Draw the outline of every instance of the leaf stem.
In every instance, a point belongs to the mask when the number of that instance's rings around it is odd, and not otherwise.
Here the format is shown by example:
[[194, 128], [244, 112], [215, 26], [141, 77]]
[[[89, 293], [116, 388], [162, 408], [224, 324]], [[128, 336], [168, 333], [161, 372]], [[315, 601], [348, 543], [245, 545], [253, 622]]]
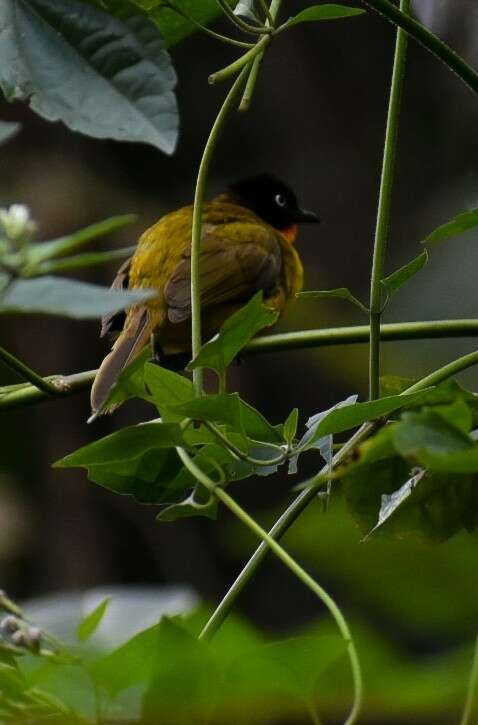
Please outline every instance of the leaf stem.
[[0, 360], [4, 362], [10, 369], [20, 375], [25, 380], [32, 384], [35, 388], [49, 396], [57, 396], [62, 394], [61, 389], [53, 382], [39, 375], [30, 368], [24, 363], [2, 347], [0, 347]]
[[[379, 395], [380, 359], [380, 326], [382, 310], [382, 285], [381, 281], [384, 274], [385, 257], [390, 223], [392, 194], [401, 101], [406, 60], [407, 40], [407, 35], [400, 27], [397, 32], [387, 121], [380, 188], [374, 246], [370, 288], [370, 340], [369, 363], [369, 399], [376, 399]], [[411, 0], [400, 0], [400, 8], [405, 14], [409, 13]]]
[[205, 425], [223, 444], [236, 458], [243, 460], [255, 466], [264, 467], [279, 465], [287, 459], [289, 454], [289, 450], [282, 450], [280, 446], [274, 446], [271, 444], [270, 448], [276, 448], [281, 451], [277, 456], [271, 459], [257, 459], [248, 455], [228, 439], [217, 426], [205, 420]]
[[433, 54], [445, 63], [449, 69], [456, 73], [459, 77], [474, 93], [478, 93], [478, 72], [474, 69], [460, 56], [437, 36], [409, 15], [401, 11], [389, 0], [363, 0], [364, 3], [402, 29]]
[[460, 725], [471, 725], [472, 720], [471, 720], [476, 694], [478, 682], [478, 634], [475, 641], [474, 652], [468, 685], [465, 703]]
[[[254, 59], [248, 78], [244, 92], [238, 110], [242, 112], [246, 112], [249, 110], [253, 94], [256, 86], [260, 68], [264, 57], [265, 50], [262, 50]], [[271, 4], [269, 8], [265, 0], [261, 0], [261, 4], [267, 13], [267, 17], [266, 24], [275, 29], [275, 25], [282, 0], [272, 0]]]
[[[236, 516], [239, 520], [262, 540], [294, 575], [322, 601], [333, 617], [345, 642], [350, 662], [354, 685], [354, 699], [352, 709], [344, 725], [353, 725], [356, 721], [361, 708], [363, 696], [363, 690], [361, 670], [354, 642], [346, 620], [339, 607], [332, 598], [277, 542], [274, 538], [263, 529], [225, 490], [215, 484], [194, 462], [184, 449], [177, 447], [177, 453], [189, 471]], [[200, 638], [204, 639], [205, 635], [201, 633]]]
[[[202, 215], [207, 177], [213, 153], [226, 118], [240, 92], [249, 68], [245, 67], [236, 79], [226, 97], [214, 123], [204, 149], [197, 177], [194, 202], [192, 229], [191, 256], [191, 286], [192, 354], [193, 358], [198, 355], [202, 344], [201, 330], [200, 287], [200, 254]], [[200, 395], [202, 391], [202, 368], [196, 368], [193, 372], [193, 381], [196, 395]]]
[[236, 74], [253, 60], [259, 54], [263, 52], [271, 40], [270, 35], [261, 37], [259, 41], [249, 50], [229, 65], [209, 76], [208, 81], [211, 85], [224, 80], [231, 76]]

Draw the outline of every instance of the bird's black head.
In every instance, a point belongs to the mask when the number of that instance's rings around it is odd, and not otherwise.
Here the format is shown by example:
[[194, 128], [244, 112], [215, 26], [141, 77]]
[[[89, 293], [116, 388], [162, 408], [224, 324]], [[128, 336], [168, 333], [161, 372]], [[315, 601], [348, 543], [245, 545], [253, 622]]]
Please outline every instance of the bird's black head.
[[295, 195], [287, 185], [272, 175], [263, 174], [250, 177], [230, 185], [230, 192], [244, 205], [265, 221], [277, 229], [282, 231], [287, 230], [300, 223], [320, 222], [318, 216], [312, 212], [301, 209]]

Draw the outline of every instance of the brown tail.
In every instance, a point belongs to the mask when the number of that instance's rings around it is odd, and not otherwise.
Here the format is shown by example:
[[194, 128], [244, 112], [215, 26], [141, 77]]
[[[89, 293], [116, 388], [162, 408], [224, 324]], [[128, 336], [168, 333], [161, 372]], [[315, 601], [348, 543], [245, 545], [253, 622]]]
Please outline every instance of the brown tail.
[[101, 415], [106, 412], [105, 405], [120, 374], [123, 370], [144, 348], [149, 342], [151, 334], [155, 325], [152, 319], [151, 311], [144, 308], [138, 308], [129, 314], [124, 329], [117, 339], [111, 351], [104, 359], [96, 375], [91, 391], [91, 404], [92, 414], [87, 422], [91, 422]]

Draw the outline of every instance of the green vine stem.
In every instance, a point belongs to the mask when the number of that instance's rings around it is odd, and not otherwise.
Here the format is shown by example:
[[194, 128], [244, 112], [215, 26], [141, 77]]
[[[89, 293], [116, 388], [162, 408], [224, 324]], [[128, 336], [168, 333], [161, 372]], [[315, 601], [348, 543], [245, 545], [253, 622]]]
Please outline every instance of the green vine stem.
[[475, 645], [471, 670], [467, 689], [467, 693], [463, 712], [460, 725], [471, 725], [472, 721], [472, 715], [476, 694], [478, 683], [478, 636], [477, 634]]
[[434, 34], [413, 18], [400, 10], [389, 0], [361, 0], [369, 7], [380, 14], [405, 31], [418, 42], [447, 65], [474, 93], [478, 93], [478, 72], [474, 69], [450, 47]]
[[185, 450], [178, 446], [177, 451], [179, 456], [186, 467], [192, 474], [201, 483], [229, 509], [240, 521], [262, 540], [295, 576], [323, 602], [333, 617], [345, 642], [350, 662], [354, 685], [354, 699], [352, 709], [344, 725], [353, 725], [356, 721], [361, 708], [363, 696], [362, 676], [356, 649], [349, 627], [339, 607], [332, 598], [277, 542], [273, 537], [269, 534], [222, 488], [216, 485], [194, 462]]
[[[192, 331], [192, 354], [193, 358], [198, 355], [202, 344], [201, 328], [200, 275], [200, 256], [202, 213], [207, 177], [212, 157], [218, 138], [228, 114], [231, 109], [245, 82], [249, 67], [245, 66], [233, 84], [226, 97], [214, 123], [204, 149], [197, 177], [194, 202], [192, 229], [191, 256], [191, 309]], [[202, 391], [202, 368], [196, 368], [193, 372], [193, 379], [196, 395], [200, 395]]]
[[[295, 350], [342, 345], [366, 343], [369, 338], [369, 326], [363, 325], [286, 333], [255, 338], [244, 349], [242, 354], [246, 356], [286, 350]], [[52, 395], [59, 397], [87, 390], [91, 385], [98, 370], [92, 370], [66, 376], [54, 375], [41, 379], [45, 382], [55, 384], [55, 390], [49, 393], [39, 389], [33, 384], [24, 384], [0, 387], [0, 408], [11, 409], [25, 406], [50, 399]], [[467, 319], [406, 323], [395, 323], [381, 325], [381, 339], [388, 342], [421, 339], [436, 339], [478, 336], [478, 319]]]
[[[260, 68], [264, 57], [265, 49], [264, 49], [255, 57], [250, 71], [244, 92], [238, 110], [242, 112], [247, 112], [250, 107], [252, 97], [256, 86]], [[261, 0], [261, 3], [267, 12], [267, 18], [266, 23], [271, 27], [275, 29], [276, 20], [280, 10], [281, 0], [272, 0], [270, 8], [269, 9], [265, 0]]]
[[31, 383], [36, 388], [43, 393], [49, 396], [56, 396], [62, 393], [57, 385], [47, 378], [40, 376], [19, 359], [14, 356], [5, 349], [0, 346], [0, 360], [4, 362], [6, 366], [18, 374], [25, 380]]
[[253, 60], [258, 55], [263, 52], [271, 40], [271, 36], [267, 35], [262, 37], [253, 47], [229, 65], [209, 76], [208, 81], [211, 85], [224, 80], [236, 74]]
[[[206, 640], [211, 640], [219, 629], [236, 603], [237, 599], [246, 585], [251, 579], [269, 552], [269, 543], [263, 540], [241, 571], [209, 619], [202, 631], [200, 637]], [[311, 480], [309, 488], [302, 490], [283, 513], [268, 533], [269, 539], [277, 541], [282, 537], [307, 507], [318, 495], [313, 481], [327, 474], [330, 469], [328, 463], [319, 472], [315, 478]], [[440, 383], [461, 371], [478, 364], [478, 352], [473, 352], [458, 359], [438, 369], [422, 379], [406, 390], [401, 394], [408, 394]], [[360, 442], [364, 440], [374, 428], [374, 422], [363, 424], [335, 455], [332, 461], [332, 466], [336, 466], [344, 460]]]
[[[380, 328], [382, 309], [382, 279], [384, 275], [385, 256], [390, 224], [392, 193], [401, 101], [405, 68], [407, 44], [408, 40], [407, 35], [402, 29], [398, 29], [397, 33], [389, 103], [377, 216], [370, 287], [370, 339], [369, 362], [369, 399], [379, 398], [380, 356]], [[400, 0], [400, 9], [408, 15], [410, 8], [411, 0]]]

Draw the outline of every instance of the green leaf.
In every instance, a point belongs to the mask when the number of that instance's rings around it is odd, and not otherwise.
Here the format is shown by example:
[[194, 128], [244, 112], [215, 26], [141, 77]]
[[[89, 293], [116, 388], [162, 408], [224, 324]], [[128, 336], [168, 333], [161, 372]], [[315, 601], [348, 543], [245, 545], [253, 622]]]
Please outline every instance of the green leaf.
[[380, 387], [381, 397], [383, 397], [400, 394], [417, 382], [417, 378], [408, 378], [401, 376], [388, 375], [380, 377]]
[[145, 503], [167, 503], [178, 500], [188, 489], [176, 490], [175, 479], [182, 466], [175, 450], [176, 446], [184, 444], [178, 424], [153, 422], [126, 428], [79, 449], [55, 463], [54, 467], [58, 468], [85, 467], [90, 480], [116, 493], [134, 496], [139, 501]]
[[343, 287], [330, 290], [308, 291], [299, 293], [297, 296], [301, 298], [306, 298], [310, 299], [317, 298], [335, 298], [344, 300], [350, 302], [361, 309], [364, 312], [368, 314], [368, 308], [350, 292], [348, 288]]
[[404, 457], [412, 457], [421, 462], [421, 453], [429, 453], [433, 455], [440, 455], [465, 450], [472, 447], [473, 443], [468, 435], [446, 421], [443, 417], [432, 410], [424, 410], [419, 412], [409, 412], [403, 414], [400, 422], [393, 428], [393, 439], [396, 450]]
[[0, 144], [4, 143], [9, 140], [18, 133], [22, 125], [18, 123], [13, 123], [2, 121], [0, 119]]
[[239, 434], [246, 435], [255, 440], [273, 443], [282, 443], [283, 439], [277, 430], [254, 408], [242, 400], [236, 392], [231, 394], [209, 395], [194, 399], [180, 405], [176, 405], [171, 408], [172, 411], [195, 420], [223, 423]]
[[284, 438], [288, 443], [292, 443], [294, 440], [297, 432], [299, 412], [297, 408], [294, 408], [289, 415], [284, 424], [283, 431]]
[[116, 312], [151, 298], [157, 294], [154, 290], [128, 291], [111, 290], [97, 285], [59, 277], [46, 276], [41, 278], [25, 279], [17, 279], [5, 290], [0, 298], [0, 314], [13, 313], [31, 313], [57, 315], [81, 319], [92, 319]]
[[307, 441], [307, 447], [312, 446], [320, 437], [341, 432], [359, 426], [363, 423], [383, 417], [404, 407], [409, 406], [432, 399], [429, 394], [432, 389], [415, 393], [392, 396], [368, 402], [352, 404], [334, 408], [330, 413], [323, 417], [314, 429], [314, 433]]
[[[166, 48], [172, 47], [199, 29], [196, 25], [165, 5], [163, 0], [134, 0], [135, 4], [147, 11], [149, 16], [159, 28]], [[175, 4], [189, 16], [197, 22], [207, 26], [221, 14], [216, 0], [179, 0], [175, 0]], [[105, 0], [108, 8], [118, 7], [118, 0]]]
[[458, 215], [448, 222], [438, 227], [425, 238], [422, 243], [427, 245], [431, 245], [461, 234], [478, 226], [478, 209], [474, 209]]
[[185, 417], [180, 413], [174, 412], [173, 407], [188, 402], [194, 398], [194, 389], [191, 381], [184, 376], [152, 363], [147, 363], [144, 369], [144, 380], [147, 387], [151, 394], [152, 399], [165, 421], [173, 421], [180, 420]]
[[110, 696], [115, 696], [121, 691], [141, 683], [148, 684], [151, 678], [153, 670], [153, 664], [158, 656], [159, 634], [159, 623], [141, 632], [133, 637], [120, 647], [93, 662], [89, 668], [96, 684], [105, 689]]
[[120, 249], [101, 252], [93, 252], [76, 255], [56, 260], [46, 261], [38, 265], [34, 275], [43, 275], [81, 269], [89, 267], [96, 267], [102, 264], [106, 264], [129, 257], [134, 253], [136, 247], [129, 247]]
[[106, 409], [120, 404], [129, 399], [137, 397], [152, 403], [153, 399], [151, 394], [145, 383], [145, 370], [146, 364], [151, 358], [151, 349], [148, 345], [121, 373], [105, 405]]
[[98, 8], [73, 0], [4, 0], [0, 7], [0, 34], [3, 39], [0, 58], [0, 85], [8, 101], [28, 100], [32, 109], [41, 116], [51, 121], [61, 120], [71, 129], [94, 137], [148, 143], [169, 154], [174, 152], [178, 131], [178, 117], [176, 101], [173, 91], [176, 83], [175, 73], [157, 30], [141, 12], [135, 11], [123, 20], [112, 17]]
[[278, 313], [266, 307], [262, 301], [262, 292], [259, 292], [243, 307], [226, 321], [217, 335], [203, 346], [197, 356], [188, 366], [189, 371], [201, 367], [210, 368], [219, 373], [224, 371], [243, 348], [254, 336], [258, 332], [265, 327], [269, 327], [277, 321]]
[[111, 599], [110, 597], [106, 597], [87, 615], [82, 619], [77, 628], [77, 636], [80, 642], [85, 642], [93, 635], [101, 623], [110, 603]]
[[322, 4], [308, 7], [289, 19], [282, 27], [288, 27], [305, 22], [311, 22], [327, 20], [332, 20], [357, 16], [365, 13], [365, 10], [357, 8], [344, 6], [337, 4]]
[[28, 266], [32, 267], [59, 257], [63, 257], [104, 236], [112, 233], [132, 223], [136, 220], [136, 215], [132, 214], [126, 214], [127, 215], [114, 216], [93, 224], [74, 233], [53, 240], [37, 243], [32, 245], [28, 248], [26, 261]]
[[424, 267], [428, 260], [428, 253], [426, 249], [422, 253], [405, 265], [397, 270], [395, 272], [381, 280], [382, 284], [386, 290], [388, 298], [392, 297], [406, 282]]
[[217, 516], [218, 502], [214, 496], [204, 489], [199, 483], [186, 498], [179, 502], [166, 507], [157, 516], [157, 521], [170, 522], [180, 519], [200, 516], [215, 520]]

